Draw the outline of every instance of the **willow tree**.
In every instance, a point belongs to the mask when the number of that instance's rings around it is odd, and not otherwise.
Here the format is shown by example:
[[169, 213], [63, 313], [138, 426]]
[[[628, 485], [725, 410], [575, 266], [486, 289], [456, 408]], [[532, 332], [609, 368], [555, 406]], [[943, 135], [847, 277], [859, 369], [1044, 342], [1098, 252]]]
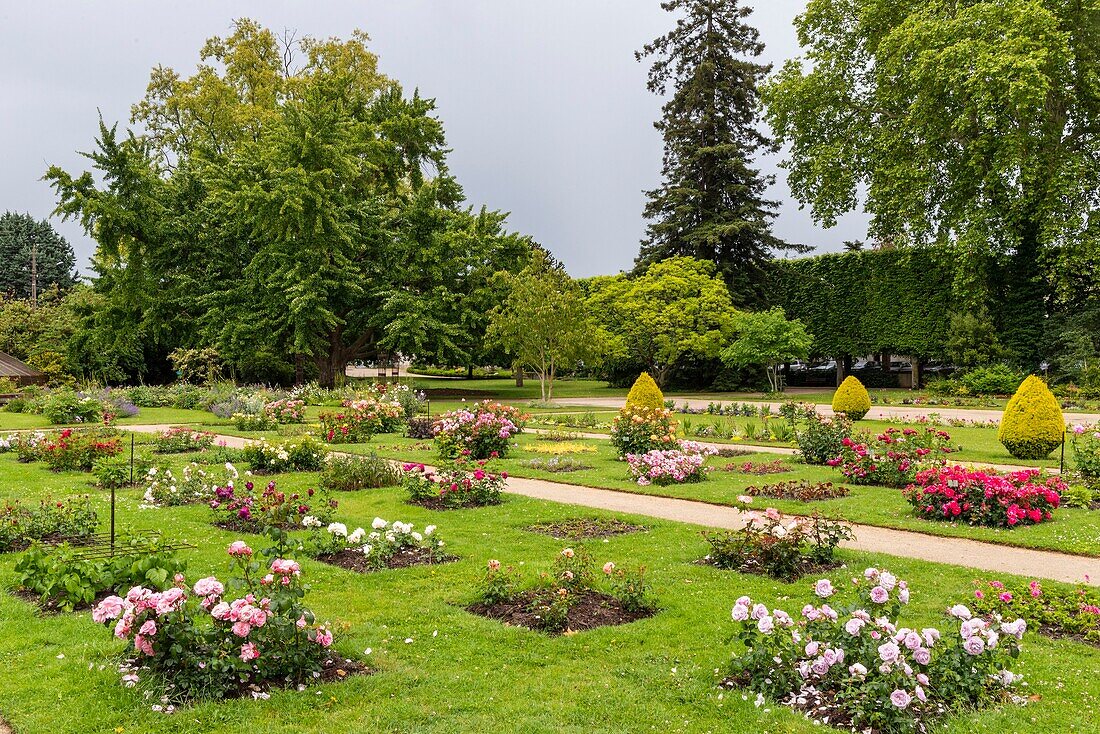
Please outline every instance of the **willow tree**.
[[[1052, 297], [1096, 294], [1100, 191], [1100, 17], [1095, 0], [811, 0], [795, 22], [805, 57], [788, 61], [763, 90], [768, 119], [780, 143], [789, 146], [788, 179], [792, 191], [822, 225], [834, 226], [841, 215], [863, 205], [871, 215], [870, 235], [895, 246], [950, 245], [959, 259], [960, 306], [979, 311], [982, 291], [1005, 291], [999, 318], [1004, 341], [1021, 363], [1035, 367], [1042, 357], [1045, 323]], [[996, 282], [973, 282], [974, 273], [991, 272], [976, 261], [1000, 261]]]

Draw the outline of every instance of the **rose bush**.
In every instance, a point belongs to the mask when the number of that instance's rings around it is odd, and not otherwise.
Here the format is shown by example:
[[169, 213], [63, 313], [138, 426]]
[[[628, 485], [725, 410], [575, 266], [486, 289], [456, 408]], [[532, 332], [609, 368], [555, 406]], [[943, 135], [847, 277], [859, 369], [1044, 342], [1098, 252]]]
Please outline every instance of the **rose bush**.
[[841, 415], [829, 417], [818, 414], [815, 406], [807, 404], [800, 405], [789, 403], [784, 405], [784, 413], [795, 427], [794, 434], [795, 441], [803, 458], [806, 463], [818, 465], [823, 464], [839, 455], [842, 449], [842, 441], [852, 436], [852, 421]]
[[972, 605], [976, 614], [987, 617], [998, 614], [1004, 617], [1020, 616], [1030, 620], [1035, 624], [1039, 632], [1054, 637], [1077, 637], [1100, 647], [1100, 593], [1091, 588], [1067, 588], [1051, 584], [1045, 587], [1040, 581], [1034, 580], [1027, 583], [990, 581], [976, 581], [975, 599]]
[[402, 484], [409, 494], [410, 501], [421, 504], [437, 505], [447, 509], [493, 505], [498, 504], [508, 476], [507, 472], [493, 473], [487, 470], [485, 461], [479, 461], [472, 465], [464, 461], [459, 461], [436, 472], [428, 471], [423, 464], [407, 463], [402, 466], [404, 473]]
[[155, 435], [153, 442], [153, 453], [163, 454], [199, 452], [210, 448], [213, 444], [215, 435], [204, 431], [199, 431], [183, 426], [169, 428]]
[[682, 440], [678, 449], [664, 450], [653, 450], [643, 454], [628, 454], [626, 458], [631, 478], [644, 487], [651, 484], [664, 485], [703, 481], [710, 469], [704, 466], [707, 457], [717, 455], [717, 449]]
[[339, 503], [310, 488], [304, 494], [295, 492], [288, 494], [277, 489], [275, 481], [271, 481], [257, 495], [253, 481], [248, 481], [241, 487], [236, 487], [232, 484], [215, 488], [214, 497], [209, 503], [214, 515], [213, 523], [225, 528], [257, 533], [261, 533], [273, 528], [292, 529], [300, 526], [302, 518], [311, 515], [327, 524]]
[[427, 525], [422, 532], [414, 530], [414, 525], [396, 520], [391, 522], [375, 517], [369, 533], [360, 527], [350, 532], [345, 524], [333, 522], [326, 526], [316, 518], [308, 516], [302, 520], [303, 527], [311, 528], [312, 532], [306, 547], [309, 554], [322, 560], [346, 551], [352, 551], [363, 556], [366, 565], [373, 570], [382, 570], [399, 554], [416, 554], [424, 563], [440, 562], [447, 557], [443, 550], [445, 543], [436, 535], [436, 525]]
[[375, 434], [396, 432], [404, 419], [404, 411], [400, 404], [371, 396], [365, 399], [347, 400], [342, 403], [342, 410], [334, 413], [326, 412], [320, 414], [321, 438], [328, 443], [358, 443], [368, 441]]
[[275, 443], [270, 443], [264, 438], [246, 444], [242, 450], [242, 457], [254, 472], [267, 473], [279, 473], [295, 471], [318, 471], [323, 468], [327, 451], [324, 445], [315, 438], [303, 436], [297, 439]]
[[288, 424], [303, 423], [305, 419], [305, 404], [304, 400], [288, 399], [280, 399], [265, 404], [263, 413], [278, 424]]
[[46, 462], [52, 471], [91, 471], [97, 459], [118, 455], [122, 451], [121, 439], [115, 430], [104, 428], [84, 430], [64, 429], [55, 434], [47, 434], [45, 440], [37, 444], [34, 449], [36, 457]]
[[240, 474], [232, 463], [226, 462], [220, 471], [216, 473], [212, 468], [206, 468], [192, 461], [182, 471], [178, 477], [168, 468], [151, 467], [146, 475], [146, 488], [142, 498], [144, 505], [153, 507], [176, 506], [202, 502], [209, 502], [214, 499], [214, 490], [219, 487], [233, 487]]
[[611, 443], [616, 449], [620, 458], [630, 455], [639, 455], [654, 451], [672, 449], [676, 447], [675, 423], [672, 419], [672, 412], [665, 408], [656, 408], [628, 405], [622, 409], [612, 422], [611, 431]]
[[1066, 484], [1054, 475], [1043, 481], [1041, 471], [1032, 469], [1004, 474], [973, 470], [960, 466], [953, 466], [919, 472], [913, 484], [904, 490], [904, 496], [920, 516], [925, 518], [964, 522], [968, 524], [1007, 528], [1040, 523], [1051, 519], [1053, 512], [1060, 505], [1060, 493], [1066, 490]]
[[891, 427], [872, 439], [857, 441], [849, 437], [842, 439], [840, 453], [825, 463], [831, 466], [838, 466], [850, 482], [857, 484], [869, 484], [894, 487], [903, 487], [913, 481], [919, 471], [933, 465], [945, 463], [944, 455], [954, 450], [950, 445], [950, 435], [935, 428], [927, 428], [921, 431], [910, 428], [900, 429]]
[[76, 540], [95, 534], [98, 524], [98, 516], [90, 497], [71, 498], [68, 502], [43, 499], [36, 505], [25, 505], [16, 500], [6, 500], [0, 510], [0, 553], [23, 549], [33, 540], [64, 537]]
[[433, 431], [440, 456], [446, 459], [464, 457], [481, 460], [506, 456], [512, 437], [521, 433], [528, 416], [513, 407], [486, 400], [468, 409], [464, 408], [446, 413], [438, 417], [433, 424]]

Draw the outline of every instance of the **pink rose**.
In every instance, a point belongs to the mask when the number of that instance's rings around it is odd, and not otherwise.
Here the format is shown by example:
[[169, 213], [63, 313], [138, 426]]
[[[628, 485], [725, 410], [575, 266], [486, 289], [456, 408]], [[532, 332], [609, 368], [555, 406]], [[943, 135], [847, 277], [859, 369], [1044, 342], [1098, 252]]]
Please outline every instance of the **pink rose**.
[[230, 556], [251, 556], [253, 552], [251, 548], [243, 541], [237, 540], [230, 544], [227, 551]]
[[246, 662], [257, 659], [260, 655], [259, 650], [255, 643], [249, 642], [241, 646], [240, 651], [240, 656], [241, 660]]
[[157, 631], [157, 627], [154, 620], [147, 620], [141, 627], [139, 632], [142, 636], [151, 637], [156, 635]]
[[239, 621], [233, 624], [232, 629], [233, 634], [241, 638], [245, 637], [251, 632], [251, 627], [247, 622]]
[[101, 624], [109, 620], [116, 620], [126, 607], [127, 601], [117, 596], [108, 596], [93, 609], [92, 616], [94, 621]]

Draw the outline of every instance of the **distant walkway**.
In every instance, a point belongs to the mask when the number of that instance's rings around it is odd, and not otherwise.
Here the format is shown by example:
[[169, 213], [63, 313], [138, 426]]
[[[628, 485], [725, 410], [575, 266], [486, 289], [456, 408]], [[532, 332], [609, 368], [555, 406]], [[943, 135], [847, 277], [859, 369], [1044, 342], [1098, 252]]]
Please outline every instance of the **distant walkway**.
[[[854, 524], [850, 524], [857, 538], [842, 545], [850, 549], [965, 567], [988, 573], [999, 573], [1100, 586], [1100, 559], [1053, 552], [1010, 547], [966, 539], [935, 536], [914, 532]], [[745, 527], [745, 514], [739, 509], [700, 502], [558, 483], [544, 480], [508, 477], [506, 492], [553, 502], [646, 516], [714, 528], [734, 530]], [[219, 434], [216, 439], [231, 447], [240, 448], [249, 443], [250, 439]], [[138, 432], [153, 433], [163, 431], [168, 425], [128, 425], [121, 428]]]
[[[872, 407], [865, 418], [881, 420], [904, 418], [916, 418], [936, 413], [941, 419], [963, 419], [982, 422], [991, 420], [999, 422], [1003, 411], [998, 409], [962, 408], [941, 406], [915, 405], [885, 405]], [[565, 407], [575, 406], [612, 409], [619, 409], [625, 404], [625, 398], [615, 397], [571, 397], [554, 399], [553, 403]], [[775, 413], [782, 407], [782, 402], [762, 401], [714, 400], [694, 398], [674, 398], [677, 407], [687, 404], [690, 408], [704, 410], [711, 404], [728, 405], [736, 403], [761, 406], [766, 405]], [[1070, 425], [1100, 423], [1100, 413], [1075, 413], [1065, 412], [1065, 418]], [[823, 415], [834, 415], [830, 404], [816, 404], [817, 412]]]

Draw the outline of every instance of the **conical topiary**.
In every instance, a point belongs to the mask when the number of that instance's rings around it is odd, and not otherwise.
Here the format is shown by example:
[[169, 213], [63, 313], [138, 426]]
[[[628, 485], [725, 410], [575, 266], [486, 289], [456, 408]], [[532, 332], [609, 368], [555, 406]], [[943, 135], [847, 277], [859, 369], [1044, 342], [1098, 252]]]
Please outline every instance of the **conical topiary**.
[[836, 391], [832, 403], [833, 412], [846, 415], [850, 420], [857, 421], [864, 417], [871, 408], [870, 396], [862, 383], [853, 376], [847, 376]]
[[653, 379], [647, 372], [642, 372], [633, 385], [627, 396], [625, 407], [638, 407], [654, 409], [660, 409], [664, 407], [664, 395]]
[[1065, 427], [1064, 418], [1058, 401], [1042, 380], [1035, 376], [1029, 376], [1021, 384], [1007, 404], [1003, 414], [997, 438], [1013, 457], [1020, 459], [1042, 459], [1063, 442]]

